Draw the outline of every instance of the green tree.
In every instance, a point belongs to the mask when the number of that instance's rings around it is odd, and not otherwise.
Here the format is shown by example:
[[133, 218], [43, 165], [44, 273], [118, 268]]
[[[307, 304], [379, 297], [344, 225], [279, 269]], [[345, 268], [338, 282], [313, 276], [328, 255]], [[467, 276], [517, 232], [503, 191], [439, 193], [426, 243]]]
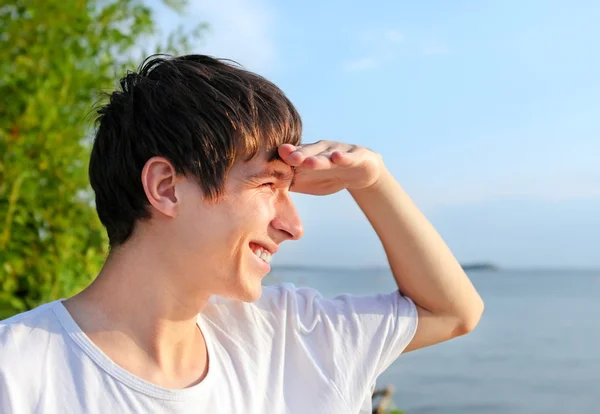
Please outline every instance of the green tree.
[[[187, 32], [181, 28], [169, 34], [163, 43], [146, 52], [140, 48], [141, 43], [149, 43], [156, 37], [158, 28], [149, 7], [139, 0], [0, 0], [0, 320], [48, 301], [72, 295], [89, 283], [99, 270], [107, 253], [107, 243], [105, 232], [96, 215], [87, 174], [93, 104], [99, 100], [103, 93], [114, 88], [116, 79], [128, 68], [135, 69], [141, 56], [151, 53], [181, 53], [188, 50], [190, 41], [200, 35], [205, 26], [201, 25]], [[174, 11], [183, 12], [185, 0], [163, 0]]]

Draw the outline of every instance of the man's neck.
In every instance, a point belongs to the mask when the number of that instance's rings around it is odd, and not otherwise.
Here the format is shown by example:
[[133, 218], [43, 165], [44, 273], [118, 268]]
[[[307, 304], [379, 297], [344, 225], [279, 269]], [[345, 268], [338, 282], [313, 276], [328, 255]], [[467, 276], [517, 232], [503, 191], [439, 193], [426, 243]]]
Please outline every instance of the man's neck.
[[179, 291], [171, 284], [168, 272], [160, 263], [153, 263], [151, 259], [143, 262], [135, 257], [151, 257], [138, 251], [136, 255], [123, 252], [111, 253], [102, 270], [94, 282], [82, 292], [64, 302], [66, 308], [85, 334], [113, 361], [130, 373], [154, 384], [168, 388], [184, 388], [200, 382], [208, 373], [208, 358], [205, 339], [197, 324], [198, 313], [206, 306], [208, 298], [191, 297]]

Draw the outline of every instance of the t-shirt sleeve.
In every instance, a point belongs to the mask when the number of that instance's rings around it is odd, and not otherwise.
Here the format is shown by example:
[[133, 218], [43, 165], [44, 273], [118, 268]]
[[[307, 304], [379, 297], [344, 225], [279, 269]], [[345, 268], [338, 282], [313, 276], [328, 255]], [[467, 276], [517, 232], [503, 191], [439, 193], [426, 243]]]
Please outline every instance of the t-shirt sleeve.
[[329, 299], [310, 288], [296, 288], [292, 286], [287, 286], [288, 312], [293, 314], [293, 327], [296, 337], [319, 365], [324, 372], [347, 398], [351, 406], [359, 406], [370, 393], [377, 377], [397, 359], [411, 341], [416, 331], [418, 320], [416, 308], [412, 300], [402, 295], [398, 291], [382, 294], [363, 296], [345, 294]]

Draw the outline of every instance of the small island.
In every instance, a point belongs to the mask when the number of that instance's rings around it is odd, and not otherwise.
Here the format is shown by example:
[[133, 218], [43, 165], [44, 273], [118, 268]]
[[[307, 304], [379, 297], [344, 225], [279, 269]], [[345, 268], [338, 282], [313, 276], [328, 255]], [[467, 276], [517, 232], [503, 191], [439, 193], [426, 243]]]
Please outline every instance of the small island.
[[471, 263], [461, 264], [462, 267], [464, 271], [495, 271], [499, 270], [499, 266], [496, 265], [492, 263], [483, 262], [481, 263]]

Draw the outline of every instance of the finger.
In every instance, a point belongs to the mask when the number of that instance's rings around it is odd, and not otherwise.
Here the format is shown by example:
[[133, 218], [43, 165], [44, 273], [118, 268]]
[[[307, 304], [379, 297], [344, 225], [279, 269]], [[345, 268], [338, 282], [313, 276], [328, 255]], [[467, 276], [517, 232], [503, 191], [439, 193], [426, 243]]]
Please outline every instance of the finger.
[[278, 153], [280, 157], [284, 159], [288, 157], [288, 156], [299, 148], [291, 144], [290, 144], [285, 143], [278, 147]]
[[306, 157], [303, 163], [298, 167], [297, 172], [299, 168], [300, 169], [321, 170], [331, 168], [333, 164], [330, 159], [328, 154], [320, 154], [315, 156]]
[[334, 151], [330, 157], [332, 163], [338, 166], [343, 167], [348, 167], [354, 164], [356, 160], [356, 152], [348, 152]]
[[296, 151], [298, 151], [307, 157], [320, 154], [327, 151], [331, 147], [331, 142], [322, 140], [314, 143], [299, 146]]
[[300, 152], [298, 151], [294, 151], [288, 155], [284, 157], [282, 157], [283, 161], [287, 163], [289, 165], [295, 167], [297, 167], [303, 164], [303, 163], [307, 157]]
[[281, 159], [290, 166], [295, 167], [299, 165], [303, 162], [303, 158], [300, 157], [300, 153], [296, 153], [296, 149], [300, 148], [291, 144], [283, 144], [278, 147], [278, 154]]
[[291, 166], [296, 167], [302, 164], [306, 157], [302, 153], [298, 151], [299, 147], [289, 144], [282, 144], [278, 149], [278, 153], [281, 159], [286, 163]]
[[[303, 165], [306, 159], [310, 157], [320, 156], [324, 155], [329, 156], [328, 151], [330, 143], [327, 141], [319, 141], [315, 143], [294, 147], [294, 146], [287, 144], [280, 146], [279, 153], [282, 159], [289, 165], [296, 167]], [[307, 166], [316, 166], [325, 165], [317, 161], [311, 159]], [[291, 151], [293, 147], [295, 150]]]

